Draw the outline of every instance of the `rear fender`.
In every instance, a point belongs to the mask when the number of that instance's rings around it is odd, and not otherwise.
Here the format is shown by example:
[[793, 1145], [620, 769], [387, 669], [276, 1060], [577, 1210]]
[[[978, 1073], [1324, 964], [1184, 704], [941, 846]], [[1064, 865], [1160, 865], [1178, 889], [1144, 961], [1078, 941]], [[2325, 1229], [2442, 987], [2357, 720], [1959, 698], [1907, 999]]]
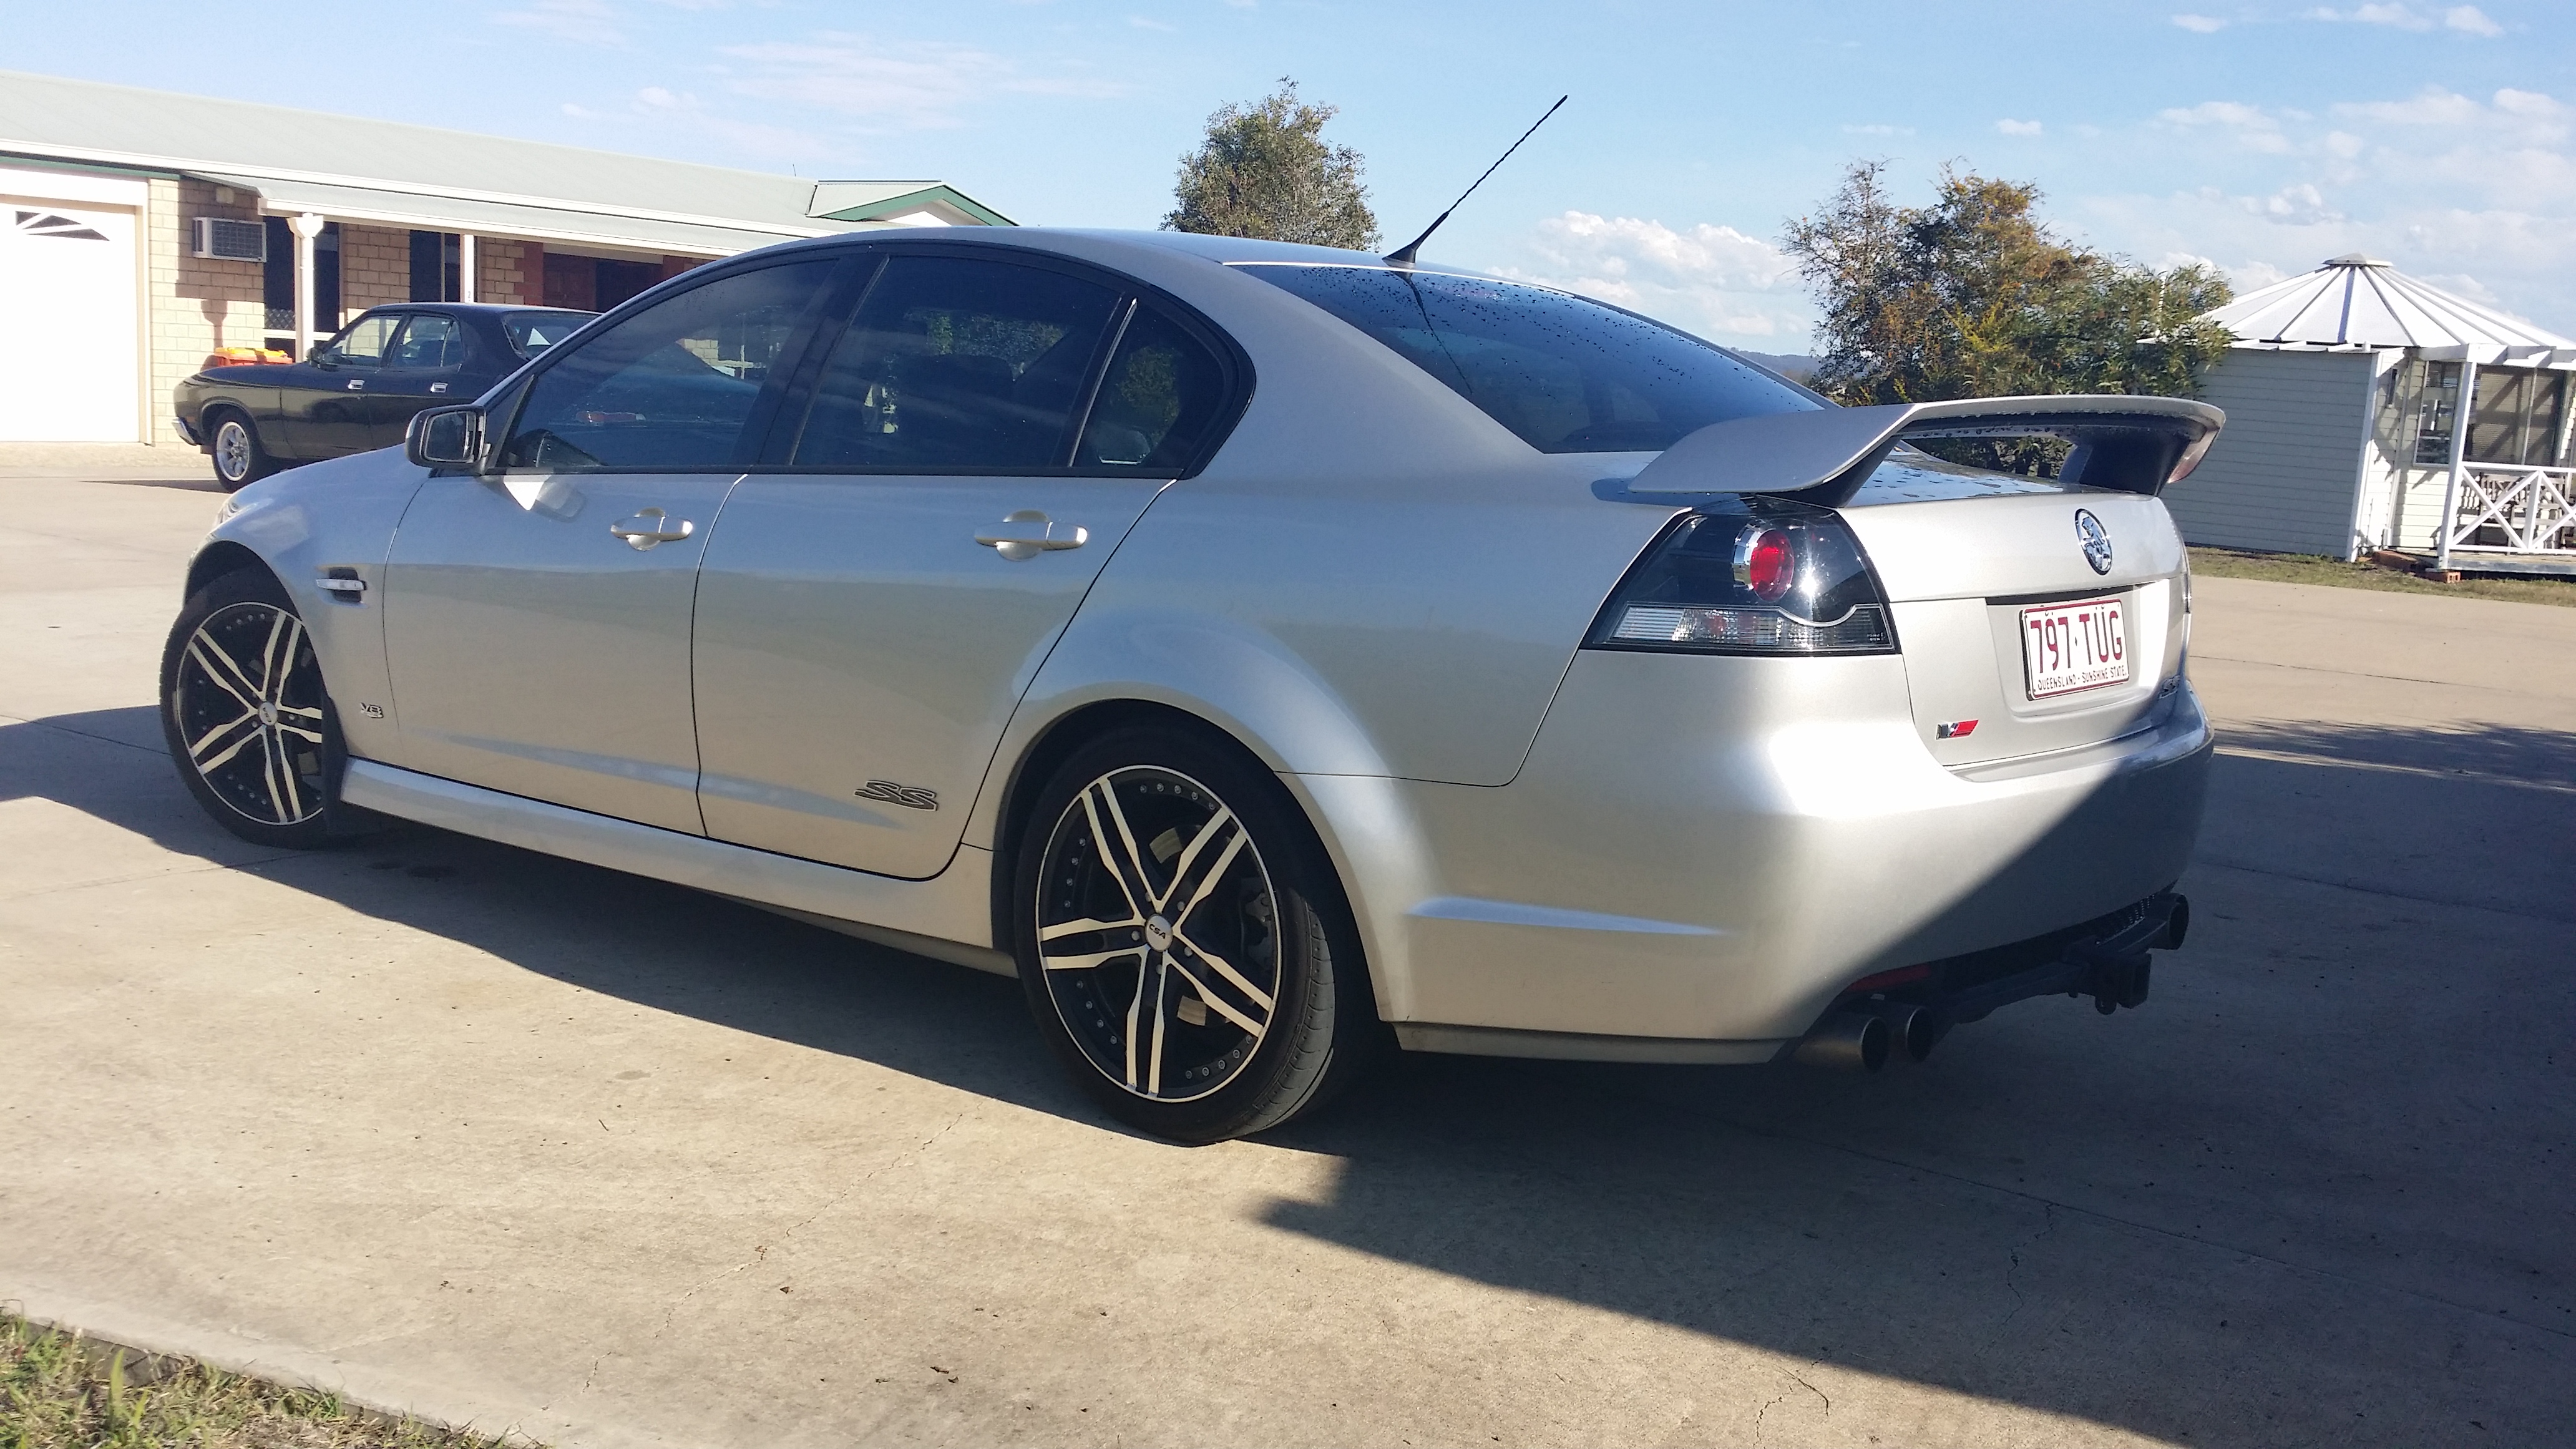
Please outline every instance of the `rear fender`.
[[1367, 953], [1379, 1010], [1388, 1019], [1400, 1019], [1410, 1005], [1403, 951], [1402, 910], [1429, 891], [1429, 857], [1399, 783], [1354, 711], [1277, 639], [1233, 621], [1171, 610], [1137, 609], [1082, 613], [1045, 663], [1006, 730], [967, 824], [967, 842], [999, 849], [1006, 797], [1039, 783], [1015, 778], [1038, 744], [1060, 723], [1091, 706], [1139, 701], [1187, 714], [1228, 735], [1278, 774], [1313, 824], [1346, 892]]

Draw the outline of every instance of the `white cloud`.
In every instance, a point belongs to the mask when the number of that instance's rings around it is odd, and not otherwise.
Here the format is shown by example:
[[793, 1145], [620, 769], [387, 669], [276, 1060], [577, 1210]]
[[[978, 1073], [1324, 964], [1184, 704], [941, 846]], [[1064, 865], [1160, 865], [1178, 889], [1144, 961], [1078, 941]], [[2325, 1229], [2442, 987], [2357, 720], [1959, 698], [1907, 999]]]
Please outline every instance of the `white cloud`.
[[2188, 31], [2199, 34], [2211, 34], [2225, 28], [2228, 22], [2222, 19], [2196, 14], [2185, 13], [2170, 16], [2171, 23]]
[[2310, 183], [2294, 183], [2259, 201], [2247, 197], [2242, 204], [2273, 221], [2297, 225], [2314, 225], [2325, 222], [2340, 222], [2347, 218], [2330, 208], [2318, 188]]
[[1078, 76], [1025, 74], [1015, 61], [974, 47], [941, 42], [889, 42], [861, 33], [826, 32], [807, 42], [771, 42], [724, 47], [720, 53], [746, 67], [728, 83], [734, 92], [763, 100], [789, 102], [908, 129], [959, 125], [956, 114], [996, 92], [1093, 98], [1123, 95], [1133, 88], [1124, 83]]
[[2418, 14], [2403, 4], [2365, 3], [2345, 13], [2328, 7], [2319, 7], [2306, 11], [2303, 18], [2322, 21], [2360, 23], [2419, 31], [2432, 29], [2435, 23], [2433, 19]]
[[615, 13], [605, 0], [534, 0], [526, 9], [493, 13], [488, 17], [492, 23], [540, 32], [571, 42], [612, 47], [624, 47], [626, 38], [613, 24]]
[[768, 158], [806, 157], [829, 151], [829, 146], [818, 136], [791, 128], [739, 120], [709, 111], [695, 94], [648, 85], [634, 95], [631, 109], [636, 115], [675, 124], [713, 136], [750, 153]]
[[1179, 27], [1169, 23], [1139, 15], [1130, 14], [1127, 18], [1127, 24], [1132, 28], [1165, 32], [1177, 32]]
[[2237, 183], [2162, 196], [2065, 197], [2098, 242], [2142, 257], [2177, 252], [2216, 259], [2242, 291], [2310, 270], [2325, 258], [2354, 250], [2383, 258], [2434, 283], [2530, 317], [2553, 330], [2576, 334], [2576, 281], [2566, 268], [2567, 237], [2576, 233], [2576, 107], [2537, 91], [2500, 90], [2483, 100], [2431, 86], [2410, 96], [2346, 101], [2310, 118], [2226, 101], [2166, 112], [2156, 122], [2185, 144], [2266, 137], [2230, 164]]
[[2436, 14], [2420, 13], [2402, 3], [2366, 3], [2346, 12], [2327, 7], [2318, 7], [2305, 12], [2302, 18], [2332, 22], [2360, 23], [2420, 32], [2440, 27], [2484, 37], [2501, 36], [2504, 28], [2473, 4], [2445, 7]]
[[2033, 137], [2041, 135], [2044, 129], [2043, 123], [2036, 120], [2020, 120], [2007, 118], [1998, 120], [1995, 124], [1996, 130], [2003, 135]]
[[1866, 124], [1845, 124], [1840, 128], [1845, 134], [1886, 136], [1910, 136], [1915, 134], [1915, 128], [1876, 123]]
[[2257, 152], [2282, 153], [2292, 149], [2282, 131], [2280, 119], [2258, 107], [2231, 101], [2209, 101], [2187, 108], [2169, 108], [2159, 112], [2158, 119], [2168, 125], [2187, 128], [2212, 127], [2225, 131], [2240, 147]]
[[1792, 261], [1771, 243], [1726, 226], [1702, 223], [1679, 231], [1658, 221], [1569, 211], [1539, 222], [1526, 244], [1531, 266], [1495, 268], [1501, 274], [1600, 298], [1721, 340], [1763, 345], [1768, 350], [1803, 350], [1812, 332], [1812, 317]]

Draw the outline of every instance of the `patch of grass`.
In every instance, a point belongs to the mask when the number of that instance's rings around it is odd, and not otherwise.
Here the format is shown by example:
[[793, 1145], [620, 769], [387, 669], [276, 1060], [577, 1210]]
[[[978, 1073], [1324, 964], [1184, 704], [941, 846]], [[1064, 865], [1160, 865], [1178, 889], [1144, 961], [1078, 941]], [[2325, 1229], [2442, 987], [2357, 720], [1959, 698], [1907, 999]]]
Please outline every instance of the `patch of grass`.
[[30, 1324], [17, 1316], [0, 1313], [0, 1449], [357, 1449], [499, 1449], [504, 1440], [389, 1417], [350, 1406], [333, 1394], [283, 1386], [217, 1370], [183, 1359], [146, 1356]]
[[2488, 598], [2576, 607], [2576, 581], [2550, 578], [2467, 578], [2452, 584], [2434, 582], [2364, 562], [2351, 562], [2319, 556], [2243, 552], [2195, 545], [2189, 549], [2192, 569], [2197, 575], [2347, 587], [2404, 593]]

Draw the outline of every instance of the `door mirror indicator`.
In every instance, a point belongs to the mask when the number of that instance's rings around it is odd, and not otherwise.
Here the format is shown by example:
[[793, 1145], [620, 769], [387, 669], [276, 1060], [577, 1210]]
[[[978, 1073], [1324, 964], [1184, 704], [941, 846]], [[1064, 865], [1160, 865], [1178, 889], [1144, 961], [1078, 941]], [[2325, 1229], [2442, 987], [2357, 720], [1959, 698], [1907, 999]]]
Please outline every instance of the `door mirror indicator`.
[[405, 455], [413, 465], [433, 469], [469, 469], [481, 472], [483, 421], [479, 408], [470, 405], [427, 410], [413, 416], [406, 430]]

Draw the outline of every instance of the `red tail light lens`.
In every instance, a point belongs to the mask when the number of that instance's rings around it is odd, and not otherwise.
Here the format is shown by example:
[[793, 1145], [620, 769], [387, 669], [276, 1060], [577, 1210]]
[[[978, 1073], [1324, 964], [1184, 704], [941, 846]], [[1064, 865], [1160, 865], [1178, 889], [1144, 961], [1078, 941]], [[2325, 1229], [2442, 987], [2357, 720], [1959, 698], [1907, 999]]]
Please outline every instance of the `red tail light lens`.
[[1744, 655], [1837, 655], [1893, 653], [1896, 647], [1888, 606], [1852, 532], [1832, 510], [1780, 499], [1743, 496], [1712, 503], [1676, 521], [1641, 558], [1604, 607], [1586, 647]]
[[1739, 535], [1734, 569], [1736, 580], [1764, 602], [1776, 601], [1788, 592], [1796, 581], [1796, 559], [1787, 530], [1749, 525]]

